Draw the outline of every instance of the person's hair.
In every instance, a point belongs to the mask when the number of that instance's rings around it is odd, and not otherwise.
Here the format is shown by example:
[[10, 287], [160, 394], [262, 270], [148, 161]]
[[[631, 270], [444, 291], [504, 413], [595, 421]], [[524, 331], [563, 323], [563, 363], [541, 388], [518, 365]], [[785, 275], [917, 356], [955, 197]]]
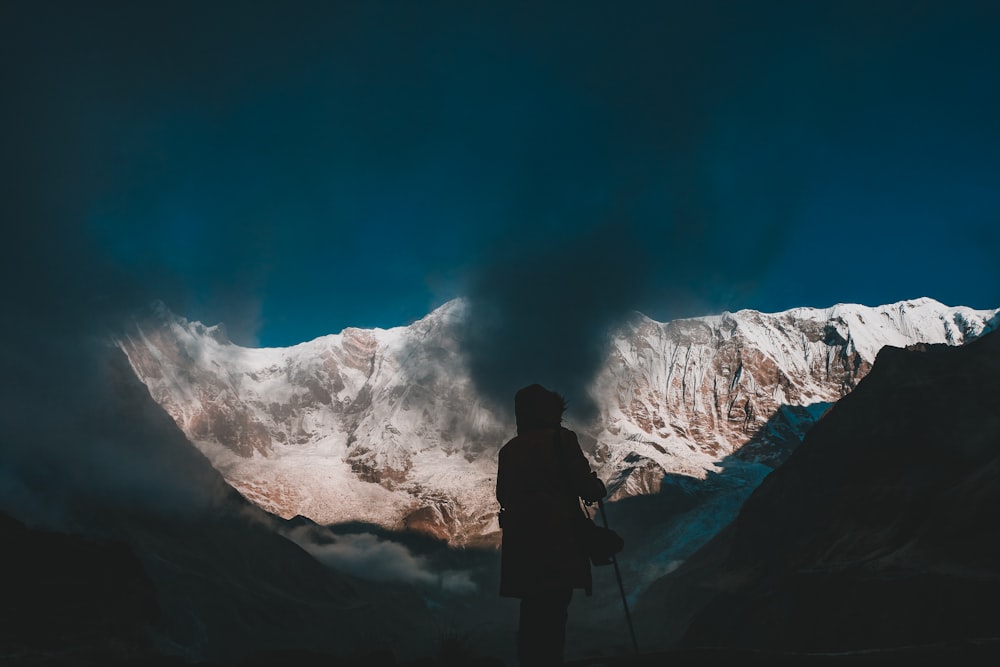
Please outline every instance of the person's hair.
[[566, 401], [563, 396], [538, 384], [532, 384], [517, 391], [514, 398], [515, 414], [518, 432], [551, 428], [560, 426], [566, 407]]

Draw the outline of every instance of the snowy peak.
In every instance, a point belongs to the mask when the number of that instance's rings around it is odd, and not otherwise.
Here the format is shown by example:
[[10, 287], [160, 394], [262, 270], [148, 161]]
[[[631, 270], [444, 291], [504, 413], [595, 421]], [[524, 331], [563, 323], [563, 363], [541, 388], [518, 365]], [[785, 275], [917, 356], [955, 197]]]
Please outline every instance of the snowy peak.
[[825, 336], [830, 336], [830, 344], [848, 344], [868, 363], [873, 362], [879, 350], [884, 346], [905, 347], [914, 341], [957, 344], [979, 336], [992, 326], [983, 316], [994, 311], [978, 311], [965, 307], [948, 307], [928, 297], [875, 307], [868, 307], [855, 304], [839, 304], [827, 309], [794, 308], [786, 313], [792, 321], [822, 323]]
[[[495, 414], [476, 393], [460, 353], [461, 324], [468, 311], [465, 300], [454, 299], [409, 326], [386, 329], [349, 329], [287, 348], [244, 349], [229, 342], [221, 329], [186, 320], [162, 308], [137, 321], [118, 341], [135, 371], [183, 431], [238, 491], [264, 508], [285, 517], [303, 515], [321, 523], [368, 521], [390, 528], [413, 527], [459, 542], [491, 538], [496, 532], [493, 486], [497, 450], [514, 433], [511, 415]], [[750, 310], [660, 323], [639, 314], [614, 334], [605, 364], [589, 389], [599, 408], [594, 423], [572, 425], [615, 498], [657, 492], [667, 473], [703, 478], [723, 461], [747, 467], [747, 478], [757, 481], [789, 454], [822, 411], [854, 388], [882, 347], [930, 343], [958, 345], [997, 326], [997, 312], [945, 306], [928, 298], [875, 307], [841, 304], [825, 309], [800, 308], [770, 315]]]

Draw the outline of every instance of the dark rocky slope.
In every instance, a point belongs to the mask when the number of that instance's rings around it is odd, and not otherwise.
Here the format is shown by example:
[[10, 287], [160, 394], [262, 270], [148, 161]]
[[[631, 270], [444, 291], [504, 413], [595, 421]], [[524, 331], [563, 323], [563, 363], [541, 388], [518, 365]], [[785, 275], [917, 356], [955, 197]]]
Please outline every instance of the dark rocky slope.
[[994, 333], [960, 347], [929, 345], [882, 349], [870, 373], [810, 429], [800, 447], [752, 493], [734, 522], [679, 569], [658, 581], [640, 601], [634, 613], [647, 649], [707, 647], [788, 652], [842, 652], [898, 650], [902, 647], [964, 645], [1000, 636], [1000, 536], [1000, 334]]
[[119, 349], [107, 348], [105, 357], [93, 365], [85, 410], [72, 420], [73, 430], [41, 429], [23, 435], [26, 443], [50, 454], [24, 460], [24, 468], [15, 470], [22, 485], [43, 491], [0, 516], [0, 542], [4, 547], [0, 608], [0, 660], [9, 665], [74, 665], [220, 662], [242, 660], [265, 652], [312, 651], [334, 661], [381, 650], [398, 657], [429, 652], [437, 639], [425, 603], [412, 588], [359, 580], [326, 567], [282, 534], [288, 523], [257, 508], [232, 489], [190, 443], [132, 373]]

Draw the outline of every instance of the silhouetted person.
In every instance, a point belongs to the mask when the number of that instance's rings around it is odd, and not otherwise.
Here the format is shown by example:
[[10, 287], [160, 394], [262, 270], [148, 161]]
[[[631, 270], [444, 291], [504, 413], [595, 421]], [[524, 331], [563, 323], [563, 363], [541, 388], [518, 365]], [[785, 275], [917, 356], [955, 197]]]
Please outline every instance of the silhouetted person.
[[496, 496], [501, 506], [502, 549], [500, 596], [520, 598], [520, 615], [517, 636], [517, 655], [521, 667], [563, 665], [568, 606], [574, 589], [582, 589], [590, 596], [592, 583], [589, 559], [577, 542], [573, 530], [574, 518], [581, 514], [580, 500], [597, 501], [606, 495], [606, 487], [591, 469], [580, 447], [576, 434], [561, 425], [566, 403], [560, 394], [535, 384], [519, 390], [514, 397], [517, 435], [503, 446], [499, 453]]

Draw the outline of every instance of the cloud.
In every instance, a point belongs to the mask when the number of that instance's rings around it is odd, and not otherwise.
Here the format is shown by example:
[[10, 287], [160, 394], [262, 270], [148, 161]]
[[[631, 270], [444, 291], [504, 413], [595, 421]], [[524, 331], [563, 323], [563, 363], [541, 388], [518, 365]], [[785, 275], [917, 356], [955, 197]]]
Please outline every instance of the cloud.
[[[496, 405], [508, 405], [517, 388], [537, 381], [565, 394], [579, 417], [592, 417], [593, 403], [585, 391], [607, 352], [607, 338], [637, 310], [658, 320], [738, 309], [829, 305], [857, 283], [859, 298], [881, 293], [879, 285], [959, 284], [933, 258], [960, 211], [933, 203], [957, 183], [996, 175], [984, 146], [996, 142], [997, 97], [987, 85], [982, 54], [996, 50], [985, 3], [901, 13], [893, 6], [853, 3], [832, 10], [808, 4], [756, 3], [751, 6], [655, 3], [632, 12], [603, 14], [600, 6], [584, 6], [555, 18], [542, 8], [517, 54], [537, 64], [522, 85], [534, 97], [503, 126], [503, 136], [521, 151], [505, 157], [513, 173], [503, 206], [505, 223], [481, 243], [468, 265], [462, 291], [471, 298], [463, 345], [474, 382]], [[927, 248], [891, 262], [858, 262], [847, 274], [834, 268], [859, 247], [894, 247], [922, 224], [937, 230]], [[964, 294], [996, 276], [986, 265], [980, 275], [965, 266]], [[983, 187], [967, 200], [996, 212], [996, 198]], [[547, 39], [547, 28], [559, 24], [560, 39]]]
[[[799, 203], [801, 184], [790, 175], [779, 186], [763, 184], [740, 152], [749, 148], [715, 148], [706, 137], [700, 150], [715, 152], [716, 161], [710, 168], [697, 153], [648, 161], [637, 148], [621, 147], [612, 159], [628, 166], [572, 174], [579, 180], [578, 196], [554, 202], [533, 192], [526, 193], [513, 222], [478, 248], [465, 273], [462, 291], [470, 303], [458, 339], [476, 388], [496, 406], [507, 405], [518, 388], [537, 382], [563, 393], [569, 400], [571, 414], [585, 421], [595, 416], [594, 402], [587, 392], [594, 375], [606, 360], [612, 334], [638, 311], [661, 320], [704, 314], [743, 304], [784, 246]], [[567, 175], [556, 165], [544, 176], [556, 191], [567, 188]], [[725, 163], [740, 175], [737, 179], [722, 171]], [[792, 162], [795, 155], [786, 153], [781, 158]], [[732, 210], [733, 201], [740, 201], [740, 211]]]
[[[72, 152], [50, 155], [17, 144], [12, 151], [0, 151], [0, 179], [9, 193], [3, 200], [4, 235], [3, 256], [0, 260], [0, 301], [4, 306], [4, 321], [0, 329], [0, 429], [3, 433], [0, 464], [5, 479], [0, 492], [0, 506], [26, 520], [52, 524], [86, 522], [99, 506], [140, 507], [162, 511], [185, 511], [210, 505], [216, 492], [214, 471], [197, 456], [174, 425], [131, 374], [120, 351], [110, 346], [110, 334], [120, 332], [130, 314], [156, 297], [174, 298], [182, 293], [179, 279], [156, 261], [128, 265], [109, 255], [81, 221], [91, 201], [87, 171]], [[75, 166], [81, 169], [79, 181], [61, 182]]]
[[[90, 530], [113, 524], [119, 515], [138, 512], [164, 516], [187, 516], [214, 511], [230, 490], [204, 457], [193, 448], [169, 416], [153, 400], [135, 377], [123, 354], [103, 339], [72, 335], [65, 338], [40, 332], [37, 339], [11, 350], [12, 337], [4, 336], [4, 379], [0, 392], [4, 408], [0, 415], [0, 508], [30, 524], [65, 530]], [[16, 366], [17, 375], [8, 373]]]
[[433, 588], [454, 594], [468, 595], [478, 592], [478, 587], [473, 581], [469, 572], [454, 570], [433, 572], [427, 559], [414, 555], [402, 544], [382, 539], [369, 533], [338, 535], [331, 540], [317, 541], [308, 527], [298, 527], [288, 532], [287, 536], [318, 560], [331, 568], [365, 580], [381, 582], [398, 582]]
[[[74, 88], [64, 77], [81, 65], [56, 58], [33, 39], [32, 12], [25, 8], [0, 28], [24, 58], [6, 59], [0, 67], [10, 94], [0, 111], [0, 121], [7, 127], [21, 127], [23, 132], [8, 133], [0, 150], [0, 178], [5, 190], [0, 216], [4, 223], [0, 267], [0, 299], [5, 312], [0, 331], [0, 479], [0, 507], [30, 523], [82, 527], [99, 520], [102, 509], [189, 512], [211, 507], [219, 491], [217, 474], [189, 444], [167, 415], [147, 395], [108, 336], [121, 331], [129, 316], [156, 297], [175, 304], [186, 300], [184, 280], [156, 257], [139, 250], [128, 256], [105, 245], [90, 223], [93, 214], [121, 167], [98, 139], [103, 133], [90, 134], [93, 107], [75, 106], [57, 93]], [[65, 61], [67, 73], [55, 74]]]

